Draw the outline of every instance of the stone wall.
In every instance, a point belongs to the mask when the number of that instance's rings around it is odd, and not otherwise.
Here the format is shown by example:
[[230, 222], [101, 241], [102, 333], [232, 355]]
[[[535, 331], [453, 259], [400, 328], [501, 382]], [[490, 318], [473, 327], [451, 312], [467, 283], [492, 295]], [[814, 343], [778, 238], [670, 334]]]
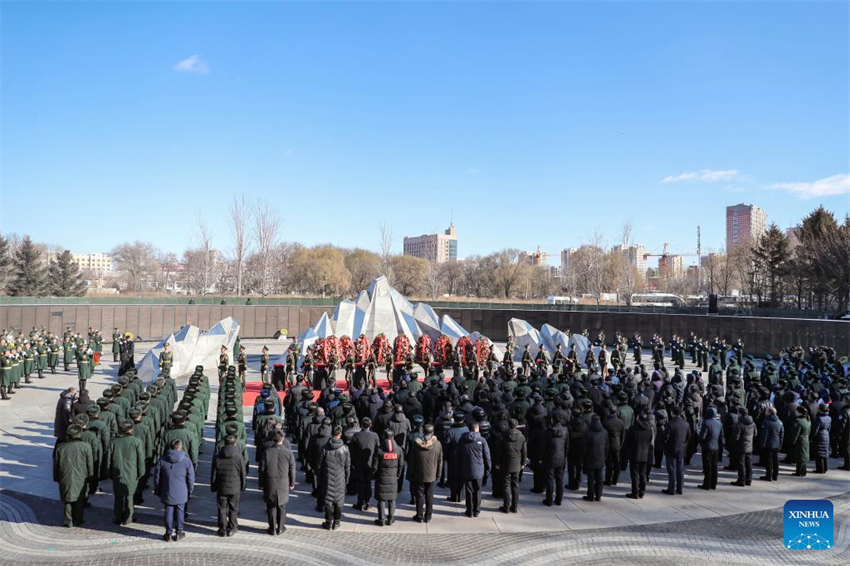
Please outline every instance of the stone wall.
[[[777, 352], [787, 344], [800, 344], [805, 347], [821, 344], [832, 346], [843, 356], [850, 354], [850, 323], [844, 321], [691, 315], [618, 313], [464, 309], [435, 309], [438, 315], [448, 314], [469, 331], [479, 331], [495, 341], [505, 341], [507, 337], [507, 323], [512, 318], [522, 318], [538, 328], [547, 322], [560, 330], [578, 332], [588, 328], [593, 336], [602, 328], [610, 338], [618, 330], [628, 336], [640, 331], [646, 343], [655, 331], [668, 339], [673, 332], [687, 336], [691, 330], [702, 336], [722, 336], [730, 340], [741, 337], [748, 352], [760, 355]], [[296, 335], [316, 323], [324, 312], [332, 313], [331, 309], [324, 307], [294, 306], [266, 306], [188, 305], [16, 305], [0, 306], [0, 327], [28, 330], [34, 326], [43, 326], [54, 332], [62, 332], [67, 325], [82, 332], [90, 326], [100, 329], [109, 341], [113, 326], [146, 339], [156, 341], [189, 323], [205, 330], [223, 318], [233, 316], [240, 324], [242, 338], [271, 338], [278, 329], [287, 329], [290, 335]]]

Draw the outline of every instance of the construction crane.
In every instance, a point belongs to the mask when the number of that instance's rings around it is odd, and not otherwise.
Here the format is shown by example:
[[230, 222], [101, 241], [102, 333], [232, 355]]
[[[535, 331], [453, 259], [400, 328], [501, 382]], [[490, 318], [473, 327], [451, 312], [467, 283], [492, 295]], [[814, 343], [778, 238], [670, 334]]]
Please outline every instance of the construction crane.
[[644, 260], [650, 257], [659, 257], [659, 274], [669, 279], [670, 273], [670, 260], [671, 256], [688, 257], [697, 257], [698, 277], [698, 287], [701, 286], [702, 277], [700, 264], [701, 248], [701, 231], [700, 226], [697, 226], [697, 249], [696, 253], [684, 253], [670, 254], [668, 242], [663, 244], [663, 250], [661, 254], [643, 253]]

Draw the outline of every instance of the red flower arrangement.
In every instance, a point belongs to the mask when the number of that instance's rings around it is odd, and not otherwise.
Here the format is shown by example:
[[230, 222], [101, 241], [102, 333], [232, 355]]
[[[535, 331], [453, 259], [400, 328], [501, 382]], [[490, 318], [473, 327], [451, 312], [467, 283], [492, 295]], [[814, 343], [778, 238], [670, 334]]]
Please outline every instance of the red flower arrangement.
[[431, 342], [430, 338], [427, 334], [423, 334], [418, 337], [415, 353], [415, 357], [416, 361], [420, 364], [425, 363], [425, 354], [431, 352]]
[[404, 365], [407, 356], [411, 350], [411, 344], [406, 334], [399, 334], [394, 341], [394, 357], [393, 359], [394, 365]]

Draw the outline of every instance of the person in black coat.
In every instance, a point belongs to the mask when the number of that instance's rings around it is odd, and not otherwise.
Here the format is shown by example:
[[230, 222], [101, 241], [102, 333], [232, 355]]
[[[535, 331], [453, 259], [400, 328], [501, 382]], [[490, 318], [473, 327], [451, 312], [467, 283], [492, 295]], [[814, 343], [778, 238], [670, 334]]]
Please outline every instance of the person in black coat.
[[716, 410], [713, 406], [709, 406], [706, 410], [699, 434], [700, 448], [701, 448], [704, 477], [703, 484], [697, 486], [701, 489], [707, 490], [716, 489], [717, 479], [717, 467], [719, 450], [723, 442], [723, 428], [721, 423], [716, 417]]
[[71, 425], [71, 420], [74, 415], [72, 407], [76, 400], [77, 388], [71, 387], [60, 393], [59, 399], [56, 407], [54, 423], [54, 435], [57, 439], [57, 444], [65, 441], [67, 428]]
[[322, 449], [317, 472], [320, 476], [320, 501], [324, 504], [325, 520], [322, 526], [328, 530], [336, 530], [340, 524], [346, 492], [346, 486], [350, 478], [351, 460], [348, 448], [341, 439], [342, 431], [341, 427], [337, 426], [332, 429], [332, 437]]
[[488, 444], [479, 432], [479, 423], [471, 423], [470, 431], [464, 434], [456, 448], [456, 456], [459, 466], [459, 478], [464, 488], [466, 505], [466, 517], [477, 517], [480, 513], [480, 494], [481, 486], [485, 483], [491, 468], [491, 457]]
[[760, 438], [762, 458], [765, 464], [766, 474], [758, 479], [764, 481], [778, 481], [779, 458], [778, 455], [785, 442], [784, 429], [784, 424], [779, 418], [776, 409], [772, 408], [767, 410], [767, 415], [762, 424]]
[[630, 463], [630, 473], [632, 490], [626, 497], [634, 499], [643, 498], [645, 491], [651, 454], [653, 450], [653, 433], [649, 419], [650, 415], [648, 410], [640, 413], [635, 423], [627, 432], [625, 444], [626, 455]]
[[666, 427], [666, 435], [664, 441], [664, 448], [668, 478], [668, 487], [661, 492], [669, 495], [682, 494], [682, 488], [684, 481], [684, 458], [691, 432], [690, 426], [682, 416], [682, 409], [675, 405], [671, 410], [672, 417]]
[[621, 450], [625, 436], [625, 426], [623, 422], [616, 411], [611, 410], [607, 416], [603, 425], [608, 435], [609, 441], [608, 452], [606, 457], [605, 476], [605, 485], [616, 486], [618, 481], [620, 470]]
[[238, 518], [241, 492], [247, 488], [247, 477], [245, 473], [245, 466], [240, 449], [236, 445], [236, 436], [229, 435], [224, 438], [224, 444], [218, 454], [214, 457], [212, 466], [211, 489], [216, 494], [218, 510], [218, 536], [234, 536], [238, 529]]
[[[403, 453], [401, 448], [395, 440], [394, 431], [388, 428], [384, 432], [384, 439], [374, 454], [371, 467], [373, 472], [375, 483], [375, 497], [377, 501], [378, 518], [374, 521], [377, 526], [392, 525], [394, 521], [395, 503], [397, 496], [399, 479], [403, 477]], [[387, 511], [385, 520], [384, 507], [386, 502]]]
[[830, 451], [830, 433], [832, 422], [831, 418], [828, 413], [828, 406], [822, 403], [819, 407], [817, 416], [813, 419], [811, 428], [812, 450], [814, 454], [816, 466], [815, 473], [825, 474], [828, 470], [828, 459]]
[[[498, 468], [498, 474], [502, 477], [503, 487], [502, 491], [503, 503], [499, 510], [505, 513], [518, 513], [519, 485], [519, 478], [521, 471], [525, 464], [527, 456], [527, 445], [525, 437], [517, 428], [518, 422], [514, 419], [509, 419], [508, 424], [509, 429], [499, 441], [498, 460], [494, 460], [494, 468]], [[496, 476], [494, 471], [494, 482]]]
[[[569, 432], [567, 468], [568, 466], [568, 489], [575, 491], [580, 488], [586, 445], [586, 438], [587, 426], [584, 420], [574, 415], [568, 426]], [[576, 413], [581, 414], [577, 410]]]
[[586, 435], [586, 444], [584, 458], [584, 468], [587, 475], [588, 487], [587, 494], [582, 498], [587, 501], [600, 501], [603, 489], [603, 472], [609, 448], [609, 435], [602, 426], [598, 415], [594, 414], [591, 419]]
[[563, 494], [563, 478], [569, 443], [569, 432], [561, 423], [558, 415], [549, 413], [549, 426], [545, 429], [543, 467], [546, 474], [546, 493], [543, 504], [549, 506], [562, 504]]
[[285, 532], [286, 510], [290, 492], [294, 489], [296, 479], [295, 460], [289, 445], [284, 442], [284, 434], [280, 431], [275, 431], [272, 436], [274, 444], [264, 450], [259, 466], [258, 476], [260, 488], [263, 492], [263, 497], [267, 507], [268, 521], [269, 527], [267, 531], [269, 535], [278, 535]]
[[380, 441], [378, 435], [371, 430], [372, 422], [369, 417], [364, 417], [361, 421], [361, 430], [354, 434], [349, 445], [355, 487], [357, 494], [357, 502], [353, 508], [362, 511], [368, 511], [370, 501], [372, 497], [372, 470], [371, 465], [375, 452], [379, 449]]
[[738, 411], [739, 417], [738, 422], [733, 432], [733, 441], [736, 447], [736, 451], [738, 458], [738, 476], [737, 481], [730, 482], [731, 485], [740, 486], [747, 486], [751, 485], [752, 479], [752, 454], [754, 445], [756, 426], [752, 418], [748, 413], [747, 408], [741, 407]]

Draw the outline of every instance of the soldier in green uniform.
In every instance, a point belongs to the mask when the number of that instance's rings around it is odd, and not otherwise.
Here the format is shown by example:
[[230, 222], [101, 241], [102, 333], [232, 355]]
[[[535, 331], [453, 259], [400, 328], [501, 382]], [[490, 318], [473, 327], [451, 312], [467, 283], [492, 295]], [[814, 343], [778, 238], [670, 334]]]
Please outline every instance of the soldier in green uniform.
[[132, 420], [125, 420], [119, 426], [119, 435], [112, 439], [109, 445], [107, 459], [109, 474], [113, 482], [114, 506], [113, 522], [117, 524], [128, 525], [134, 521], [134, 495], [136, 491], [138, 482], [144, 473], [145, 462], [143, 442], [133, 434], [134, 429]]
[[521, 360], [522, 375], [528, 377], [530, 374], [532, 363], [532, 359], [529, 348], [529, 344], [524, 345], [524, 349]]
[[[219, 381], [221, 382], [224, 378], [226, 374], [229, 364], [229, 358], [226, 346], [222, 344], [220, 351], [218, 370], [219, 372]], [[185, 444], [184, 449], [185, 451]]]
[[49, 351], [48, 356], [48, 367], [50, 368], [51, 374], [56, 374], [56, 366], [58, 365], [60, 348], [57, 337], [53, 337], [50, 342], [48, 347]]
[[120, 345], [121, 335], [118, 331], [117, 327], [113, 328], [112, 340], [112, 344], [113, 362], [118, 362], [120, 353]]
[[240, 346], [238, 352], [237, 358], [239, 379], [240, 379], [243, 393], [246, 390], [246, 382], [247, 362], [247, 358], [246, 351], [244, 346]]
[[265, 383], [269, 383], [268, 379], [269, 361], [269, 350], [265, 345], [262, 350], [260, 361], [261, 382], [265, 384]]
[[0, 356], [0, 399], [5, 400], [10, 400], [8, 393], [14, 393], [14, 391], [8, 391], [11, 386], [11, 372], [12, 366], [11, 351], [6, 349]]
[[133, 436], [139, 439], [142, 443], [143, 450], [145, 461], [143, 470], [136, 487], [133, 497], [134, 505], [139, 505], [144, 502], [143, 491], [147, 484], [150, 470], [154, 463], [153, 459], [155, 439], [153, 431], [149, 426], [148, 422], [143, 420], [141, 408], [133, 407], [128, 413], [133, 423]]
[[73, 342], [66, 331], [66, 335], [63, 339], [63, 344], [64, 356], [63, 360], [64, 364], [64, 368], [65, 372], [70, 371], [70, 365], [73, 360], [75, 355], [74, 353], [75, 347]]
[[102, 466], [103, 452], [103, 447], [100, 436], [99, 430], [89, 430], [88, 427], [90, 421], [88, 413], [75, 415], [73, 419], [73, 424], [79, 426], [82, 431], [82, 439], [91, 449], [93, 457], [93, 468], [91, 473], [87, 479], [88, 486], [85, 506], [88, 506], [88, 495], [98, 492], [98, 482], [100, 478], [100, 470]]
[[118, 422], [116, 418], [116, 412], [110, 409], [111, 403], [110, 399], [104, 396], [97, 399], [96, 402], [100, 410], [99, 419], [104, 422], [110, 433], [109, 435], [110, 440], [116, 436], [118, 432]]
[[64, 526], [69, 527], [78, 526], [84, 522], [84, 511], [89, 481], [94, 472], [93, 454], [90, 445], [82, 440], [82, 429], [76, 425], [69, 425], [66, 434], [66, 441], [58, 444], [55, 449], [53, 460], [53, 478], [59, 485], [59, 491], [64, 510]]
[[170, 344], [167, 342], [163, 345], [163, 349], [159, 356], [159, 364], [160, 372], [170, 373], [171, 368], [173, 364], [173, 353], [170, 348]]
[[634, 359], [635, 363], [639, 365], [641, 364], [643, 343], [640, 334], [635, 333], [632, 343]]
[[91, 350], [87, 348], [83, 344], [83, 347], [76, 350], [76, 355], [79, 379], [79, 391], [86, 389], [86, 381], [90, 378], [92, 373], [91, 368]]
[[106, 479], [105, 455], [107, 451], [112, 435], [108, 424], [100, 418], [101, 412], [100, 407], [96, 404], [90, 406], [85, 410], [88, 417], [87, 430], [96, 436], [100, 444], [100, 458], [95, 465], [96, 478], [92, 483], [89, 493], [96, 493], [99, 489], [98, 485], [100, 480]]
[[20, 388], [20, 382], [23, 372], [23, 358], [21, 346], [17, 346], [13, 351], [12, 380], [12, 388], [15, 390]]
[[163, 436], [163, 444], [169, 447], [174, 440], [182, 440], [184, 452], [190, 457], [193, 464], [197, 468], [198, 454], [197, 437], [186, 425], [187, 413], [179, 410], [171, 415], [172, 424]]
[[46, 370], [48, 366], [49, 349], [46, 347], [42, 338], [38, 338], [35, 350], [37, 371], [39, 379], [44, 379], [44, 370]]
[[24, 345], [23, 358], [23, 376], [27, 384], [31, 383], [30, 377], [33, 371], [35, 364], [35, 358], [36, 354], [30, 341], [26, 340]]

